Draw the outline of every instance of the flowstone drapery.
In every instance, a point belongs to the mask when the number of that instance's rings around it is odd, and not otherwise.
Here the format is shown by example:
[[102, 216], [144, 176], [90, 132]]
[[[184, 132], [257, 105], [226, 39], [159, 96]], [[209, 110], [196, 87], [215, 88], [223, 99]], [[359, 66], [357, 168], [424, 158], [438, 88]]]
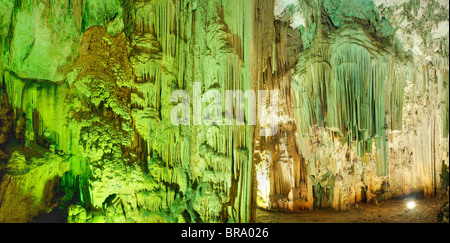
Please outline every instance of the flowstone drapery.
[[[442, 169], [448, 162], [448, 45], [448, 32], [441, 33], [448, 20], [447, 5], [432, 1], [387, 1], [324, 1], [277, 1], [275, 12], [277, 20], [297, 30], [301, 38], [301, 50], [295, 66], [278, 76], [278, 80], [288, 80], [292, 92], [282, 99], [295, 103], [295, 115], [285, 110], [279, 117], [285, 117], [284, 122], [295, 124], [295, 141], [287, 142], [286, 138], [276, 138], [274, 144], [256, 147], [255, 153], [261, 163], [256, 168], [258, 180], [266, 180], [257, 187], [261, 206], [297, 210], [327, 207], [344, 210], [359, 202], [372, 202], [417, 193], [430, 197], [444, 193], [448, 182], [441, 179], [445, 173]], [[274, 60], [287, 60], [287, 56], [274, 46]], [[281, 37], [275, 35], [276, 45], [282, 45]], [[278, 67], [275, 61], [272, 67]]]
[[[282, 208], [294, 211], [330, 207], [343, 211], [360, 202], [370, 202], [402, 196], [418, 192], [432, 198], [448, 186], [448, 128], [449, 124], [448, 73], [448, 2], [425, 0], [398, 1], [370, 0], [263, 0], [0, 0], [0, 222], [30, 222], [37, 216], [61, 209], [69, 222], [254, 222], [257, 205], [268, 208]], [[245, 107], [244, 126], [238, 118], [238, 104], [224, 99], [228, 91], [267, 91], [266, 101], [255, 97], [255, 111], [248, 110], [252, 101], [247, 97], [241, 106]], [[186, 94], [187, 111], [178, 113], [179, 117], [189, 116], [181, 125], [173, 125], [174, 110], [181, 102], [171, 96], [176, 90]], [[203, 124], [204, 110], [212, 107], [214, 120], [222, 125]], [[20, 205], [21, 213], [13, 210], [11, 205]], [[252, 114], [269, 114], [253, 120]], [[213, 102], [215, 96], [213, 90], [222, 97]]]

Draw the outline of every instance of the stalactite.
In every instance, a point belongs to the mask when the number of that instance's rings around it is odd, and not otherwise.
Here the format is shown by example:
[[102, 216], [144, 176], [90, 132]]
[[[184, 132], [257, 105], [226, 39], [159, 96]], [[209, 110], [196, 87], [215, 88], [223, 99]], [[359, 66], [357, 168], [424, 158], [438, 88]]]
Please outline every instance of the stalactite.
[[[297, 89], [303, 93], [298, 99], [298, 106], [303, 108], [297, 117], [311, 117], [300, 122], [299, 127], [301, 134], [310, 134], [310, 128], [316, 125], [336, 129], [342, 136], [347, 138], [347, 143], [352, 144], [353, 140], [358, 143], [358, 155], [362, 156], [366, 153], [370, 153], [372, 148], [372, 138], [376, 138], [377, 154], [378, 175], [387, 175], [386, 156], [386, 134], [385, 130], [388, 122], [395, 128], [399, 128], [401, 113], [399, 109], [403, 103], [403, 93], [404, 81], [395, 77], [394, 65], [398, 65], [395, 60], [374, 54], [373, 46], [347, 45], [340, 45], [348, 39], [341, 38], [328, 47], [323, 44], [317, 44], [320, 48], [311, 47], [317, 53], [322, 53], [318, 64], [313, 63], [309, 64], [309, 69], [305, 70], [308, 76], [303, 76], [306, 81], [297, 81]], [[385, 116], [385, 110], [392, 117], [389, 122]], [[352, 38], [364, 38], [364, 35], [356, 34]], [[332, 50], [332, 54], [323, 47]], [[381, 61], [384, 57], [389, 61]], [[365, 39], [355, 39], [360, 42]]]
[[[278, 21], [292, 20], [291, 11], [297, 11], [301, 17], [312, 16], [301, 20], [298, 30], [301, 36], [303, 50], [300, 54], [292, 82], [298, 132], [298, 147], [307, 168], [304, 190], [299, 189], [303, 183], [296, 182], [289, 192], [289, 178], [294, 177], [288, 165], [282, 162], [279, 149], [275, 146], [256, 145], [256, 155], [262, 151], [272, 151], [273, 159], [270, 181], [271, 185], [269, 206], [295, 210], [316, 207], [332, 207], [343, 211], [364, 198], [369, 201], [402, 196], [415, 191], [420, 191], [430, 197], [438, 186], [436, 172], [441, 168], [435, 161], [446, 160], [435, 146], [447, 140], [446, 135], [438, 139], [435, 134], [446, 129], [446, 120], [438, 110], [446, 111], [446, 104], [435, 106], [443, 96], [433, 87], [436, 82], [441, 89], [446, 90], [445, 81], [447, 67], [438, 66], [448, 60], [445, 56], [429, 53], [424, 63], [431, 62], [435, 64], [438, 75], [433, 74], [427, 65], [417, 64], [423, 61], [411, 56], [412, 51], [406, 52], [401, 45], [406, 43], [404, 37], [393, 37], [394, 33], [390, 21], [382, 21], [376, 7], [370, 2], [363, 4], [356, 2], [350, 7], [346, 1], [326, 1], [301, 2], [295, 3], [279, 15]], [[277, 45], [286, 45], [282, 31], [277, 29], [271, 54], [279, 61], [271, 60], [272, 73], [289, 79], [289, 75], [280, 71], [287, 58]], [[373, 31], [361, 31], [357, 19], [363, 19], [365, 24], [373, 25]], [[410, 117], [415, 111], [418, 116], [431, 117], [420, 121]], [[399, 26], [404, 19], [390, 15]], [[312, 6], [324, 6], [322, 12], [316, 11]], [[448, 16], [435, 11], [444, 22]], [[428, 26], [427, 20], [417, 22], [421, 26]], [[410, 140], [417, 144], [422, 144], [420, 148], [406, 142]], [[283, 113], [284, 120], [293, 116], [288, 113]], [[294, 192], [303, 191], [298, 198], [294, 198]], [[429, 111], [425, 112], [420, 109], [425, 103]], [[422, 178], [414, 182], [404, 177]], [[264, 172], [259, 168], [258, 176], [264, 177]], [[436, 97], [431, 100], [423, 97], [430, 95]], [[302, 205], [300, 198], [310, 201]], [[379, 9], [386, 9], [380, 4]], [[435, 40], [433, 45], [438, 49]], [[265, 81], [268, 86], [270, 79]], [[314, 192], [311, 187], [314, 183]]]
[[[36, 144], [69, 161], [68, 171], [63, 174], [62, 185], [79, 194], [82, 202], [69, 208], [69, 221], [79, 221], [83, 213], [87, 222], [254, 222], [256, 204], [293, 210], [311, 210], [315, 207], [331, 207], [344, 211], [365, 198], [369, 201], [400, 196], [419, 189], [431, 197], [441, 185], [437, 180], [443, 164], [448, 163], [448, 69], [448, 37], [435, 38], [426, 30], [418, 34], [428, 55], [433, 49], [441, 50], [420, 60], [406, 51], [417, 52], [402, 36], [393, 36], [405, 29], [418, 28], [404, 25], [387, 11], [380, 13], [372, 1], [317, 0], [296, 1], [278, 16], [274, 16], [274, 1], [222, 0], [173, 1], [165, 0], [75, 0], [21, 0], [5, 5], [0, 26], [0, 69], [5, 85], [6, 96], [0, 91], [2, 102], [7, 98], [14, 113], [13, 122], [18, 124], [9, 136], [16, 136], [28, 146]], [[222, 95], [222, 116], [232, 106], [234, 117], [239, 104], [224, 100], [227, 91], [278, 90], [277, 115], [269, 105], [264, 112], [272, 115], [253, 126], [246, 106], [245, 125], [238, 124], [237, 116], [219, 125], [193, 124], [176, 126], [171, 123], [171, 111], [177, 105], [170, 100], [172, 91], [185, 90], [190, 96], [190, 118], [195, 113], [192, 101], [213, 89]], [[448, 21], [434, 0], [425, 12], [421, 0], [401, 3], [406, 20], [417, 18], [416, 26], [441, 29], [437, 23], [431, 25], [419, 16]], [[260, 136], [266, 121], [278, 124], [277, 133], [270, 137]], [[16, 156], [16, 167], [24, 167], [24, 160]], [[391, 26], [391, 19], [398, 23], [395, 29]], [[201, 102], [202, 110], [210, 103]], [[199, 82], [201, 93], [195, 92]]]
[[[246, 44], [244, 39], [251, 33], [244, 33], [241, 12], [233, 8], [227, 2], [222, 14], [217, 1], [200, 1], [195, 5], [187, 2], [155, 1], [148, 2], [136, 1], [131, 5], [133, 26], [131, 35], [132, 45], [131, 60], [137, 79], [131, 95], [133, 105], [132, 116], [137, 131], [147, 143], [150, 158], [156, 158], [161, 161], [156, 164], [149, 162], [149, 170], [153, 180], [177, 185], [183, 193], [194, 193], [192, 204], [203, 222], [216, 222], [228, 219], [220, 217], [227, 208], [220, 205], [219, 200], [224, 205], [231, 205], [240, 215], [230, 214], [228, 220], [236, 222], [245, 222], [249, 220], [248, 210], [241, 213], [242, 209], [249, 207], [249, 200], [239, 200], [235, 201], [234, 197], [247, 197], [237, 191], [245, 190], [249, 193], [251, 165], [247, 159], [251, 140], [248, 126], [207, 126], [173, 127], [167, 115], [173, 107], [167, 97], [177, 88], [187, 90], [192, 96], [192, 82], [202, 82], [202, 91], [215, 88], [223, 94], [228, 89], [245, 91], [248, 87], [248, 68], [242, 59]], [[161, 190], [155, 204], [149, 206], [151, 211], [163, 210], [173, 202], [175, 195], [168, 191], [166, 196]], [[198, 188], [190, 188], [187, 178], [188, 173], [190, 180], [197, 180], [202, 190], [201, 194]], [[249, 7], [248, 3], [240, 0], [236, 4]], [[206, 17], [211, 20], [204, 23]], [[153, 195], [157, 191], [148, 193]]]

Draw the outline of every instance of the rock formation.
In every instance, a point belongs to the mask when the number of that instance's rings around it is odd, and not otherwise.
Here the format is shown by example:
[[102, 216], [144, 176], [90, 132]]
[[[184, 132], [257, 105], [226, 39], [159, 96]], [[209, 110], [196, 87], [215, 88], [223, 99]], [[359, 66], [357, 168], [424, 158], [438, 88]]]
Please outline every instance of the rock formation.
[[[297, 210], [331, 207], [342, 211], [359, 202], [388, 199], [419, 192], [429, 197], [444, 193], [448, 184], [448, 150], [449, 128], [448, 1], [422, 0], [394, 1], [372, 0], [263, 0], [0, 0], [0, 222], [26, 222], [57, 207], [65, 209], [69, 222], [254, 222], [256, 206]], [[249, 105], [253, 99], [223, 99], [228, 91], [255, 91], [258, 119], [254, 120]], [[266, 99], [261, 98], [259, 91], [267, 91]], [[205, 123], [204, 117], [211, 118], [212, 124]], [[173, 124], [174, 117], [181, 125]]]
[[[295, 210], [318, 207], [332, 207], [338, 210], [344, 210], [355, 203], [400, 197], [415, 192], [420, 192], [429, 197], [439, 195], [448, 182], [440, 179], [443, 165], [448, 164], [448, 29], [448, 2], [425, 1], [277, 1], [277, 19], [300, 31], [302, 47], [296, 66], [284, 75], [285, 79], [291, 80], [290, 88], [293, 94], [296, 114], [284, 113], [286, 122], [296, 124], [297, 130], [288, 134], [297, 136], [297, 145], [291, 142], [286, 146], [263, 146], [254, 152], [261, 155], [265, 170], [259, 170], [258, 177], [267, 177], [270, 182], [258, 191], [263, 197], [260, 206], [283, 208]], [[274, 152], [280, 156], [273, 156]]]

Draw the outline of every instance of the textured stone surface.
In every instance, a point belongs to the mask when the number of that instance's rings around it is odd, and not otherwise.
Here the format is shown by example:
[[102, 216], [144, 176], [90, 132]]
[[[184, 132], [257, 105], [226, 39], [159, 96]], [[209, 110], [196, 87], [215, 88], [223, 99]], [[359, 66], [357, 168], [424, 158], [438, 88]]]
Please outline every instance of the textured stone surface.
[[221, 1], [183, 1], [177, 2], [161, 0], [143, 1], [28, 1], [7, 3], [3, 0], [2, 20], [11, 16], [12, 21], [2, 24], [2, 67], [8, 101], [14, 110], [14, 117], [6, 119], [16, 121], [16, 139], [29, 146], [35, 143], [51, 148], [57, 153], [70, 155], [70, 168], [63, 178], [66, 190], [75, 190], [80, 198], [79, 205], [68, 208], [69, 222], [249, 222], [252, 216], [251, 203], [252, 166], [251, 159], [251, 128], [247, 126], [234, 127], [220, 126], [173, 126], [170, 120], [170, 112], [175, 105], [169, 99], [173, 91], [184, 88], [193, 96], [193, 81], [200, 81], [202, 93], [210, 88], [246, 90], [250, 88], [249, 58], [251, 35], [249, 23], [251, 6], [247, 1], [229, 1], [223, 5]]
[[[66, 195], [61, 203], [70, 222], [255, 222], [256, 201], [262, 207], [288, 209], [293, 211], [327, 207], [344, 210], [361, 201], [375, 202], [416, 192], [432, 197], [448, 188], [448, 129], [449, 125], [448, 80], [448, 1], [316, 0], [311, 1], [187, 0], [178, 1], [158, 0], [0, 0], [0, 169], [4, 174], [1, 190], [6, 190], [8, 204], [0, 205], [0, 217], [10, 215], [12, 203], [22, 198], [8, 180], [17, 184], [35, 182], [40, 186], [22, 196], [41, 199], [24, 200], [23, 215], [3, 219], [25, 221], [55, 206], [47, 203], [54, 197], [42, 186], [49, 180]], [[269, 114], [254, 125], [223, 124], [225, 119], [216, 119], [217, 125], [198, 124], [196, 105], [212, 107], [206, 96], [197, 103], [197, 98], [211, 89], [225, 96], [225, 90], [254, 90], [277, 91], [278, 103], [269, 103], [258, 112]], [[189, 95], [189, 125], [174, 126], [171, 121], [172, 110], [179, 103], [170, 101], [175, 90], [185, 90]], [[222, 100], [217, 107], [220, 115], [231, 113], [228, 104]], [[68, 169], [35, 178], [36, 173], [63, 167]], [[275, 136], [262, 136], [275, 130], [268, 124], [278, 124]], [[29, 168], [30, 164], [39, 163], [39, 170]], [[11, 171], [22, 171], [20, 176], [10, 175]], [[247, 113], [244, 121], [251, 120]]]
[[[257, 177], [268, 178], [258, 189], [258, 194], [265, 195], [262, 206], [298, 210], [316, 207], [331, 207], [343, 211], [359, 201], [371, 201], [403, 196], [417, 191], [429, 196], [439, 195], [447, 182], [439, 178], [444, 174], [441, 169], [448, 161], [448, 30], [444, 28], [448, 21], [448, 2], [418, 1], [313, 1], [309, 3], [292, 1], [276, 1], [275, 15], [278, 20], [300, 31], [302, 44], [297, 66], [284, 74], [278, 75], [278, 79], [292, 81], [293, 93], [296, 115], [282, 110], [283, 120], [297, 125], [296, 135], [298, 143], [279, 146], [282, 141], [256, 148], [255, 152], [261, 159], [263, 166], [257, 166]], [[272, 152], [281, 150], [287, 151], [281, 159]], [[288, 162], [290, 157], [297, 163]]]
[[58, 186], [60, 178], [68, 169], [69, 163], [67, 157], [61, 157], [54, 154], [47, 153], [41, 158], [31, 158], [28, 162], [24, 155], [16, 151], [11, 156], [6, 167], [2, 170], [6, 171], [3, 177], [0, 188], [0, 222], [28, 222], [34, 217], [40, 214], [50, 212], [54, 207], [58, 206], [55, 200], [56, 190]]
[[437, 222], [442, 223], [449, 223], [449, 203], [448, 201], [444, 203], [443, 204], [440, 209], [440, 211], [438, 215]]

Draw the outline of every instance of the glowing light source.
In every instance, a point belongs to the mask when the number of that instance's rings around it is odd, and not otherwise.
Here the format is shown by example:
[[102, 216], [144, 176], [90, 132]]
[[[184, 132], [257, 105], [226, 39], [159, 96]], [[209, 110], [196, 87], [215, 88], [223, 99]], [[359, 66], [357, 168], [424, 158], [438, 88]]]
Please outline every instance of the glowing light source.
[[415, 202], [411, 201], [410, 202], [409, 201], [407, 205], [408, 209], [414, 209], [416, 206]]

